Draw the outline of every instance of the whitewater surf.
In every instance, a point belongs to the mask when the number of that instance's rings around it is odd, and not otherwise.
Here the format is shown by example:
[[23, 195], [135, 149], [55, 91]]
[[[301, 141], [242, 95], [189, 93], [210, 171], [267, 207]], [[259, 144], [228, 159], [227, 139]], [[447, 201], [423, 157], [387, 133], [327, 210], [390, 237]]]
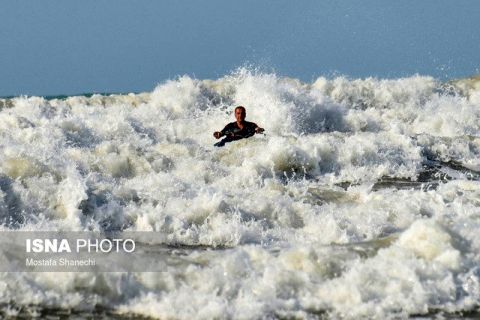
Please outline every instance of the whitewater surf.
[[[99, 315], [186, 319], [296, 317], [390, 318], [475, 313], [480, 306], [480, 96], [478, 77], [444, 83], [426, 75], [395, 79], [319, 78], [310, 84], [276, 75], [242, 69], [216, 80], [200, 80], [185, 76], [161, 84], [149, 93], [79, 96], [48, 99], [41, 97], [17, 97], [0, 99], [0, 222], [2, 231], [154, 231], [160, 241], [149, 248], [152, 255], [167, 262], [164, 272], [33, 272], [0, 274], [0, 301], [3, 316], [42, 315]], [[256, 122], [268, 132], [268, 136], [256, 136], [226, 144], [223, 148], [215, 148], [212, 133], [233, 120], [233, 109], [237, 104], [247, 107], [247, 119]]]

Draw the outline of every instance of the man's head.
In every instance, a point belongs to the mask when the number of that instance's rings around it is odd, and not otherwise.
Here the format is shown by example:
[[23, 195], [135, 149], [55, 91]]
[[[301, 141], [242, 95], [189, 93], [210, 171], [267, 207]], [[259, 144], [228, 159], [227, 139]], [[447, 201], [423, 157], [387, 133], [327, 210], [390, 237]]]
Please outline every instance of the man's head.
[[235, 117], [238, 123], [239, 122], [243, 122], [245, 120], [246, 116], [246, 109], [242, 106], [237, 106], [235, 109]]

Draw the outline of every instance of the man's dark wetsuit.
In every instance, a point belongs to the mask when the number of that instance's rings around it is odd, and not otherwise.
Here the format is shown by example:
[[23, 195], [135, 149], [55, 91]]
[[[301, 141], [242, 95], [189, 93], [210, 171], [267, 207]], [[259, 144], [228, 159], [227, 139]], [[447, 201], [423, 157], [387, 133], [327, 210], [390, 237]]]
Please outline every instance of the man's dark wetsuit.
[[225, 143], [253, 136], [255, 134], [255, 130], [258, 126], [252, 122], [244, 121], [242, 130], [239, 128], [237, 122], [232, 122], [226, 125], [224, 129], [220, 131], [220, 132], [227, 137], [213, 145], [216, 146], [221, 147], [225, 145]]

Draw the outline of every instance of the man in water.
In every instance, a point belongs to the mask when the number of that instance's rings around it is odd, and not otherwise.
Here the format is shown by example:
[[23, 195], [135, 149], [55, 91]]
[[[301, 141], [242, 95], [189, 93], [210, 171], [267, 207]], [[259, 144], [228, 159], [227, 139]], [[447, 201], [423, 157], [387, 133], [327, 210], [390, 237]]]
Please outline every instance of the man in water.
[[225, 136], [227, 137], [214, 145], [219, 147], [224, 146], [225, 143], [253, 136], [256, 133], [261, 133], [265, 130], [259, 127], [258, 125], [252, 122], [245, 121], [246, 115], [246, 110], [243, 106], [239, 106], [235, 108], [235, 117], [237, 121], [227, 124], [223, 130], [215, 132], [213, 134], [216, 139], [220, 139], [221, 137]]

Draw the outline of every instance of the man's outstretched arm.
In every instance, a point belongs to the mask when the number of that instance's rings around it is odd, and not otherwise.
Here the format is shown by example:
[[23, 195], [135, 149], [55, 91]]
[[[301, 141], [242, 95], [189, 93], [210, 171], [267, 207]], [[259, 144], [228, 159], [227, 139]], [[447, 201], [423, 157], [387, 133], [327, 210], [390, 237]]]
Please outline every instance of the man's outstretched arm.
[[265, 131], [264, 128], [259, 127], [256, 123], [255, 126], [255, 133], [263, 133]]
[[229, 133], [230, 129], [230, 124], [227, 124], [221, 131], [217, 131], [213, 133], [213, 134], [216, 139], [220, 139], [221, 137], [225, 136]]

